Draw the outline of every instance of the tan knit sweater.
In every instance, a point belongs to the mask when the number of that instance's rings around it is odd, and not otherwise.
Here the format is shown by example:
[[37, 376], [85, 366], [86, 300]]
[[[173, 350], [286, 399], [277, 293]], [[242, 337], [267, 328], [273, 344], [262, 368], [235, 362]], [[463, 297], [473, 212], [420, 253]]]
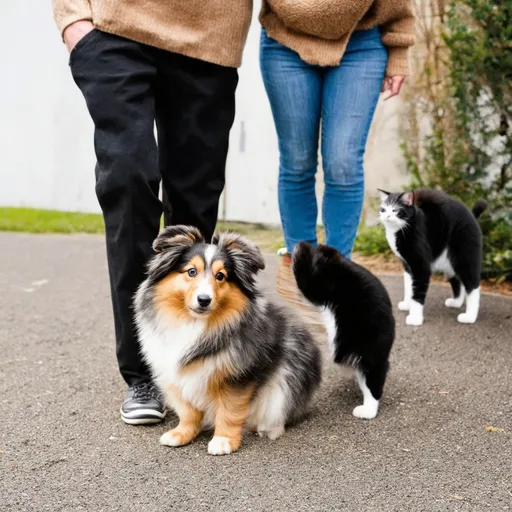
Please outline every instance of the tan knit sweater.
[[252, 0], [57, 0], [53, 0], [53, 7], [56, 24], [62, 33], [67, 26], [78, 20], [89, 20], [100, 30], [163, 49], [228, 67], [238, 67], [241, 63], [242, 54], [252, 14]]
[[388, 50], [387, 76], [408, 75], [408, 48], [414, 44], [414, 19], [412, 11], [412, 0], [264, 0], [259, 18], [269, 37], [294, 50], [308, 63], [324, 66], [334, 66], [340, 63], [350, 37], [355, 30], [364, 30], [380, 26], [382, 42]]

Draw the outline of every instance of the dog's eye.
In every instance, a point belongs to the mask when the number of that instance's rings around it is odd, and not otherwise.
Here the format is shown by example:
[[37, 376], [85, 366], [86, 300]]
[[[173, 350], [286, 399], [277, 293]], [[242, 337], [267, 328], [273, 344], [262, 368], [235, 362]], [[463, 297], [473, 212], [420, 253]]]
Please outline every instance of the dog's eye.
[[194, 268], [190, 268], [188, 271], [188, 275], [191, 277], [193, 277], [197, 276], [197, 270]]
[[217, 281], [223, 281], [225, 279], [225, 275], [221, 272], [218, 272], [215, 277]]

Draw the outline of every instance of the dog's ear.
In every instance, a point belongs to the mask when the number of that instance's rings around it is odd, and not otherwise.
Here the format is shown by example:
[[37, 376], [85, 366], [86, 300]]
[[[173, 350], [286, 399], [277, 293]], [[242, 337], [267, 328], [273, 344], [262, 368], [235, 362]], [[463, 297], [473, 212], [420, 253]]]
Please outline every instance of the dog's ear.
[[239, 261], [249, 270], [254, 274], [265, 268], [265, 262], [262, 254], [259, 248], [254, 244], [242, 236], [231, 232], [220, 233], [215, 234], [212, 240], [212, 244], [217, 245], [222, 250], [226, 251], [232, 256], [234, 260]]
[[390, 192], [385, 191], [381, 189], [377, 188], [378, 192], [379, 192], [380, 198], [382, 202], [386, 201], [390, 194]]
[[191, 246], [204, 241], [204, 237], [198, 229], [192, 226], [177, 225], [167, 227], [163, 230], [154, 241], [152, 246], [154, 251], [158, 253], [173, 249], [179, 246]]
[[214, 235], [212, 243], [218, 246], [219, 250], [226, 252], [233, 261], [234, 273], [240, 284], [242, 289], [244, 289], [246, 293], [253, 294], [257, 292], [255, 278], [257, 273], [265, 268], [265, 264], [263, 256], [259, 248], [254, 244], [243, 237], [233, 233], [226, 232]]
[[398, 201], [402, 204], [406, 206], [413, 206], [415, 201], [415, 195], [413, 190], [409, 190], [409, 191], [404, 192], [399, 196]]
[[156, 253], [149, 261], [147, 265], [147, 273], [151, 281], [155, 282], [164, 277], [174, 270], [180, 261], [184, 251], [196, 244], [204, 241], [203, 236], [197, 228], [188, 226], [178, 225], [165, 228], [153, 242], [153, 248]]

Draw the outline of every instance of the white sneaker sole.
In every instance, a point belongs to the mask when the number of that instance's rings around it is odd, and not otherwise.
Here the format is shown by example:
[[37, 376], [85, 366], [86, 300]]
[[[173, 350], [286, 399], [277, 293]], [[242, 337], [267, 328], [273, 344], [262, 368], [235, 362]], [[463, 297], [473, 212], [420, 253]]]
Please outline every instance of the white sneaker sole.
[[121, 407], [120, 411], [121, 417], [123, 422], [127, 424], [134, 425], [153, 424], [161, 422], [165, 418], [167, 410], [165, 410], [161, 413], [152, 409], [141, 409], [134, 411], [130, 413], [124, 413]]

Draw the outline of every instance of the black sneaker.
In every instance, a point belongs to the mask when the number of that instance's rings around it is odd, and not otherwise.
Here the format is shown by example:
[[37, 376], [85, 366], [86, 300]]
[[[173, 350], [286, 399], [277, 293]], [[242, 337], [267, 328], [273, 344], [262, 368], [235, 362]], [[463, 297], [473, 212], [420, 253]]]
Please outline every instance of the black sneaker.
[[120, 411], [122, 419], [125, 423], [133, 425], [152, 424], [160, 422], [164, 419], [166, 412], [162, 397], [155, 386], [151, 383], [142, 383], [130, 387], [127, 392]]

